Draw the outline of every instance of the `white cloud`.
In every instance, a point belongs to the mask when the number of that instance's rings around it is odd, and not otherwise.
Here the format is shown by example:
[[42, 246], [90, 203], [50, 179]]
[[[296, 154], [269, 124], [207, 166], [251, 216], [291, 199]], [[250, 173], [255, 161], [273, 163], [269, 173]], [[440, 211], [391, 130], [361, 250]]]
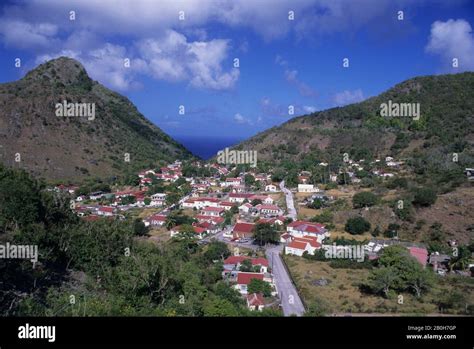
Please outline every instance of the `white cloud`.
[[[97, 80], [111, 88], [123, 91], [140, 87], [140, 85], [136, 80], [136, 74], [146, 70], [146, 63], [139, 58], [133, 58], [129, 57], [124, 47], [107, 43], [102, 47], [85, 53], [80, 51], [68, 50], [63, 50], [53, 54], [48, 54], [37, 56], [36, 63], [38, 64], [48, 60], [62, 56], [65, 56], [79, 60], [84, 66], [89, 75], [95, 80]], [[124, 58], [130, 58], [130, 68], [124, 66]]]
[[454, 20], [450, 18], [447, 22], [438, 21], [434, 22], [431, 27], [431, 32], [429, 42], [426, 47], [426, 51], [431, 53], [440, 55], [445, 65], [452, 67], [452, 62], [453, 58], [457, 58], [459, 62], [459, 70], [463, 71], [468, 70], [474, 70], [474, 38], [471, 26], [468, 22], [462, 19]]
[[318, 109], [314, 106], [303, 106], [303, 111], [309, 114], [313, 113]]
[[[30, 0], [7, 5], [5, 14], [19, 16], [35, 21], [39, 12], [43, 19], [69, 30], [72, 26], [67, 16], [70, 10], [76, 11], [76, 21], [73, 25], [78, 29], [85, 29], [104, 34], [124, 34], [139, 37], [149, 37], [164, 30], [173, 28], [188, 29], [199, 28], [211, 21], [221, 23], [228, 26], [249, 28], [267, 40], [280, 38], [292, 32], [300, 36], [311, 37], [318, 33], [328, 33], [358, 28], [374, 19], [392, 13], [401, 8], [407, 9], [425, 3], [427, 0], [360, 0], [356, 1], [340, 0], [232, 0], [178, 0], [141, 0], [127, 1], [105, 0]], [[295, 21], [288, 20], [288, 11], [295, 11]], [[184, 11], [185, 21], [179, 21], [178, 11]], [[201, 36], [200, 40], [207, 39]]]
[[20, 49], [47, 49], [51, 47], [59, 41], [55, 37], [58, 31], [58, 27], [56, 25], [49, 23], [43, 23], [31, 24], [21, 20], [9, 19], [2, 18], [0, 21], [0, 32], [3, 42], [8, 46], [13, 46]]
[[173, 30], [167, 30], [164, 36], [158, 39], [149, 39], [143, 40], [138, 43], [139, 52], [147, 62], [151, 73], [155, 78], [172, 81], [181, 81], [187, 79], [192, 87], [205, 88], [217, 90], [224, 90], [231, 89], [235, 84], [239, 77], [239, 70], [232, 68], [225, 70], [223, 67], [224, 62], [227, 57], [230, 46], [228, 40], [218, 39], [207, 41], [199, 41], [189, 42], [185, 36]]
[[352, 91], [348, 90], [343, 91], [335, 94], [332, 98], [333, 102], [336, 106], [342, 106], [350, 104], [359, 102], [365, 99], [365, 98], [361, 89], [357, 89]]
[[239, 113], [236, 113], [234, 116], [234, 121], [239, 124], [245, 124], [252, 125], [252, 123], [250, 119], [246, 118]]
[[289, 84], [294, 86], [303, 97], [317, 98], [319, 93], [307, 84], [298, 78], [298, 71], [294, 69], [290, 69], [288, 61], [278, 54], [275, 58], [275, 64], [285, 68], [284, 72], [284, 76], [286, 80]]

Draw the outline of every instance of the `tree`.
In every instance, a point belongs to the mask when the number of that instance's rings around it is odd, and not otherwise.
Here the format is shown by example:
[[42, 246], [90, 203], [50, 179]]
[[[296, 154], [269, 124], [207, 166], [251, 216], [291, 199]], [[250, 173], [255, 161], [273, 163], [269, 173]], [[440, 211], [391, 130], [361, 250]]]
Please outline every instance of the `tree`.
[[467, 269], [471, 259], [471, 252], [467, 246], [460, 246], [457, 251], [457, 255], [453, 257], [450, 261], [450, 267], [455, 270], [463, 270]]
[[398, 236], [398, 231], [400, 228], [400, 224], [390, 223], [384, 233], [384, 236], [389, 238], [393, 238], [397, 236]]
[[413, 203], [414, 205], [427, 207], [430, 206], [435, 203], [437, 198], [436, 193], [433, 189], [429, 188], [417, 188], [414, 192], [414, 196]]
[[406, 282], [409, 288], [413, 290], [418, 298], [421, 297], [422, 291], [428, 290], [429, 288], [433, 286], [434, 282], [434, 277], [432, 271], [428, 269], [416, 268], [412, 270], [412, 272], [407, 275]]
[[374, 194], [373, 193], [368, 191], [363, 191], [365, 192], [360, 192], [355, 194], [352, 199], [354, 208], [358, 208], [369, 207], [373, 206], [377, 203], [378, 199], [378, 197]]
[[362, 234], [363, 233], [369, 231], [371, 226], [369, 222], [362, 217], [356, 217], [354, 218], [349, 218], [346, 223], [345, 228], [345, 230], [351, 234], [356, 235]]
[[254, 206], [258, 206], [256, 205], [262, 204], [262, 200], [260, 199], [255, 199], [251, 201], [251, 205]]
[[165, 200], [167, 205], [170, 206], [174, 205], [178, 203], [180, 199], [180, 195], [177, 193], [168, 193]]
[[151, 201], [151, 198], [147, 197], [144, 198], [144, 203], [146, 206], [150, 205]]
[[130, 205], [135, 203], [136, 201], [136, 197], [131, 195], [123, 197], [122, 196], [120, 203], [123, 205]]
[[253, 278], [249, 283], [247, 289], [249, 294], [255, 293], [259, 293], [263, 294], [264, 297], [270, 297], [271, 295], [272, 289], [269, 283], [265, 281], [259, 279]]
[[220, 241], [212, 241], [207, 247], [207, 249], [205, 253], [204, 252], [204, 256], [208, 261], [221, 260], [223, 261], [225, 258], [229, 257], [231, 253], [225, 243]]
[[255, 178], [254, 176], [250, 174], [246, 174], [244, 177], [244, 181], [247, 186], [251, 186], [255, 184]]
[[397, 273], [395, 268], [391, 267], [383, 267], [378, 269], [373, 270], [369, 278], [369, 285], [372, 290], [376, 293], [382, 293], [387, 299], [391, 288], [395, 287], [398, 283], [398, 278]]
[[147, 228], [142, 220], [137, 218], [137, 219], [134, 220], [133, 225], [133, 231], [135, 235], [139, 236], [143, 236], [147, 234], [148, 232], [148, 228]]
[[229, 211], [233, 214], [231, 215], [237, 214], [239, 211], [238, 207], [236, 206], [238, 205], [233, 205], [230, 209]]
[[262, 246], [268, 243], [278, 244], [279, 242], [279, 235], [277, 231], [268, 223], [257, 223], [254, 228], [253, 235], [254, 240], [256, 244]]
[[308, 205], [309, 208], [318, 209], [320, 209], [324, 207], [324, 201], [321, 199], [317, 198], [313, 200], [313, 202]]
[[333, 213], [328, 210], [324, 210], [322, 213], [311, 218], [310, 221], [320, 223], [331, 223], [333, 220]]
[[250, 259], [244, 259], [240, 264], [240, 266], [239, 271], [246, 272], [251, 272], [253, 271], [253, 267], [252, 263]]
[[351, 178], [348, 173], [344, 172], [337, 174], [337, 181], [336, 183], [340, 185], [344, 185], [352, 183], [351, 182]]

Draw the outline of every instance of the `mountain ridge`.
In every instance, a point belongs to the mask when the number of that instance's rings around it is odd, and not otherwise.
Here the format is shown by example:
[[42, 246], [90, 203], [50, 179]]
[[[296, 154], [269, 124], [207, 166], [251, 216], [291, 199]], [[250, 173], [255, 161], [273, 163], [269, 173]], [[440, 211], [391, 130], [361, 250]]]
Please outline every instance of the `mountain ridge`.
[[[471, 149], [474, 141], [473, 123], [474, 117], [474, 73], [455, 74], [417, 77], [400, 83], [377, 96], [372, 97], [364, 101], [342, 107], [336, 107], [306, 115], [295, 117], [282, 124], [263, 131], [239, 144], [234, 148], [259, 150], [259, 158], [276, 160], [282, 160], [288, 153], [293, 156], [299, 156], [310, 151], [311, 147], [334, 153], [344, 150], [357, 157], [357, 152], [353, 147], [361, 133], [370, 131], [375, 137], [366, 137], [361, 147], [376, 156], [398, 154], [409, 148], [408, 144], [403, 146], [396, 144], [402, 142], [400, 134], [407, 135], [410, 146], [414, 147], [415, 140], [432, 140], [432, 145], [443, 146], [453, 152], [456, 148], [448, 145], [455, 140], [466, 140], [464, 147], [468, 145]], [[379, 115], [381, 103], [385, 103], [391, 100], [398, 103], [421, 103], [421, 119], [416, 121], [401, 117], [397, 118], [383, 118]], [[441, 118], [444, 112], [447, 118]], [[331, 160], [329, 155], [325, 160]], [[287, 146], [283, 146], [286, 140]]]
[[[22, 79], [12, 82], [0, 84], [0, 104], [2, 108], [0, 112], [0, 154], [7, 165], [22, 167], [36, 175], [55, 180], [74, 180], [97, 176], [100, 177], [130, 173], [146, 166], [151, 166], [160, 161], [170, 161], [177, 158], [192, 158], [191, 153], [141, 114], [129, 99], [103, 86], [89, 77], [84, 67], [74, 59], [63, 57], [49, 61], [28, 72]], [[55, 112], [56, 106], [65, 102], [78, 104], [89, 103], [95, 106], [96, 117], [92, 120], [82, 117], [58, 117]], [[17, 153], [20, 154], [20, 162], [15, 162]]]

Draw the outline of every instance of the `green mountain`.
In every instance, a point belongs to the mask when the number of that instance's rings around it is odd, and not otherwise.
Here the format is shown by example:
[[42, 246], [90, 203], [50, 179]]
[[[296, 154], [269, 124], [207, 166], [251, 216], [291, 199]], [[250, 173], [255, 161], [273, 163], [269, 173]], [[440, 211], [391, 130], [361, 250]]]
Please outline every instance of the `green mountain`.
[[[10, 166], [23, 168], [37, 176], [57, 180], [69, 180], [120, 175], [154, 164], [161, 160], [170, 161], [177, 158], [184, 159], [193, 156], [185, 148], [144, 117], [128, 99], [106, 88], [97, 82], [90, 79], [82, 65], [73, 59], [62, 57], [42, 64], [18, 81], [0, 84], [0, 161]], [[67, 106], [62, 111], [58, 104]]]
[[[326, 110], [294, 118], [283, 124], [260, 133], [235, 147], [237, 149], [257, 150], [260, 164], [280, 168], [285, 177], [294, 177], [298, 170], [316, 170], [318, 162], [329, 162], [335, 169], [342, 164], [344, 153], [348, 153], [353, 160], [379, 158], [390, 156], [405, 160], [420, 180], [435, 183], [449, 183], [453, 180], [462, 180], [463, 168], [474, 164], [473, 142], [474, 138], [474, 72], [461, 74], [418, 77], [403, 82], [381, 94], [356, 104]], [[407, 116], [381, 116], [381, 104], [390, 102], [395, 103], [420, 103], [420, 119]]]

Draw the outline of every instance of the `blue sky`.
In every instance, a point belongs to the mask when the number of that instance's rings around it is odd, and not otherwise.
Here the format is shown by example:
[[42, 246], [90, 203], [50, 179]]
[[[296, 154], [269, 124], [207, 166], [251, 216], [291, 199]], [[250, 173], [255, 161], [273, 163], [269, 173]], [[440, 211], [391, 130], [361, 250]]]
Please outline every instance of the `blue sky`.
[[[19, 79], [29, 70], [45, 60], [64, 55], [80, 60], [92, 78], [129, 97], [142, 113], [169, 134], [179, 139], [186, 136], [246, 138], [298, 115], [359, 101], [377, 94], [404, 80], [415, 76], [470, 71], [474, 71], [474, 1], [384, 0], [272, 0], [144, 1], [88, 1], [32, 0], [3, 2], [0, 15], [0, 45], [1, 50], [0, 81], [5, 82]], [[342, 68], [342, 58], [349, 58], [349, 68]], [[460, 67], [452, 68], [452, 58], [458, 58]], [[22, 68], [14, 67], [15, 58], [21, 58]], [[288, 105], [294, 105], [295, 115], [288, 115]], [[240, 60], [240, 68], [233, 67], [234, 57]], [[178, 114], [180, 104], [185, 107], [185, 115]], [[403, 11], [404, 20], [397, 20], [398, 11]], [[130, 58], [130, 67], [123, 67], [125, 58]], [[288, 20], [289, 11], [294, 11], [294, 20]], [[75, 20], [70, 19], [70, 10], [75, 12]], [[184, 21], [178, 18], [184, 13]]]

